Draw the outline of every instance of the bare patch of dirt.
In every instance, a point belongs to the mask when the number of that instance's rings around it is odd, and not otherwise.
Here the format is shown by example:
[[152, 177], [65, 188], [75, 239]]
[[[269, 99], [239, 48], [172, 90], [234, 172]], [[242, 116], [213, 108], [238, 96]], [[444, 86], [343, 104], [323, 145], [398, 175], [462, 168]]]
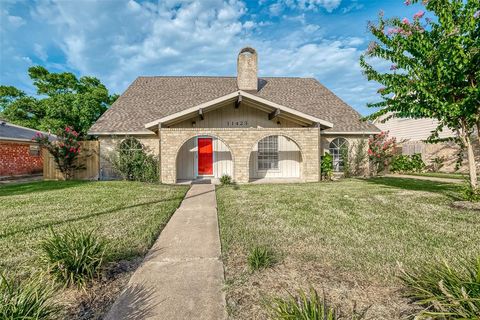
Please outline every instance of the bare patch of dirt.
[[455, 201], [453, 202], [452, 203], [452, 207], [461, 209], [472, 210], [479, 210], [480, 212], [480, 202], [461, 201]]
[[108, 266], [102, 274], [100, 279], [97, 280], [84, 289], [80, 289], [70, 288], [59, 291], [59, 302], [64, 306], [65, 312], [63, 318], [74, 320], [98, 320], [103, 318], [109, 310], [117, 297], [125, 287], [133, 273], [138, 268], [144, 257], [140, 257], [135, 259], [127, 261], [127, 260], [111, 263]]
[[312, 285], [320, 294], [324, 293], [329, 302], [339, 306], [344, 313], [350, 313], [354, 310], [361, 311], [367, 308], [366, 319], [385, 319], [392, 320], [401, 319], [412, 309], [407, 300], [403, 299], [398, 284], [387, 285], [371, 281], [359, 282], [354, 274], [348, 274], [335, 269], [323, 266], [315, 262], [304, 263], [287, 257], [272, 268], [253, 273], [249, 271], [246, 263], [246, 257], [237, 251], [235, 254], [231, 254], [225, 264], [227, 284], [227, 307], [231, 319], [268, 319], [268, 311], [265, 306], [268, 301], [274, 297], [281, 296], [285, 297], [299, 289], [308, 290]]

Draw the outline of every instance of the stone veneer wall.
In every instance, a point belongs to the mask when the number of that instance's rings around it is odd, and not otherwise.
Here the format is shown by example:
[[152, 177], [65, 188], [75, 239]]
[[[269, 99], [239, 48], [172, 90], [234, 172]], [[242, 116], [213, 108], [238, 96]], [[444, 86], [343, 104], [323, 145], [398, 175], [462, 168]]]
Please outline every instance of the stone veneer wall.
[[[118, 177], [113, 170], [109, 159], [110, 159], [115, 150], [117, 146], [126, 136], [99, 136], [100, 148], [100, 180], [107, 180], [114, 179], [118, 178]], [[147, 136], [143, 136], [131, 135], [131, 137], [138, 139], [144, 146], [147, 152], [155, 155], [159, 155], [159, 138], [155, 135]]]
[[302, 155], [301, 174], [302, 181], [318, 181], [320, 176], [320, 159], [319, 146], [320, 132], [319, 128], [160, 128], [160, 137], [161, 181], [164, 183], [176, 183], [176, 156], [181, 146], [190, 139], [197, 136], [208, 135], [215, 136], [223, 141], [230, 148], [234, 164], [234, 175], [233, 179], [238, 182], [244, 183], [249, 181], [249, 160], [250, 154], [255, 144], [261, 139], [267, 136], [274, 135], [283, 135], [295, 141], [299, 147]]

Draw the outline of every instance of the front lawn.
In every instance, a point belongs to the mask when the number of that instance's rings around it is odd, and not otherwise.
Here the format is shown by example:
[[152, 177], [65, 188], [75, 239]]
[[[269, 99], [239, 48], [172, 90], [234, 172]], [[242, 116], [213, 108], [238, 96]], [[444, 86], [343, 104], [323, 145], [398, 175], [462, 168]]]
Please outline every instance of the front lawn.
[[429, 177], [440, 178], [455, 179], [464, 180], [468, 179], [468, 174], [456, 173], [452, 173], [432, 172], [424, 172], [422, 173], [405, 173], [406, 175], [419, 176]]
[[24, 275], [43, 267], [39, 260], [39, 244], [49, 233], [50, 228], [60, 232], [67, 228], [93, 230], [107, 241], [108, 246], [106, 259], [110, 262], [117, 262], [124, 259], [128, 260], [144, 255], [151, 246], [182, 200], [188, 188], [184, 186], [169, 186], [136, 182], [115, 181], [107, 182], [63, 181], [46, 181], [15, 185], [0, 186], [0, 271], [6, 270]]
[[[397, 277], [400, 263], [406, 268], [414, 267], [441, 257], [448, 259], [480, 253], [480, 212], [455, 209], [449, 205], [455, 199], [458, 186], [454, 184], [399, 178], [378, 178], [367, 180], [344, 180], [337, 182], [323, 183], [271, 185], [246, 185], [217, 188], [217, 194], [222, 248], [226, 272], [228, 309], [234, 319], [265, 319], [264, 302], [274, 296], [313, 286], [347, 311], [351, 311], [355, 302], [361, 308], [371, 306], [367, 314], [369, 319], [400, 319], [410, 307], [399, 291], [401, 284]], [[247, 261], [248, 250], [255, 245], [268, 246], [276, 252], [279, 262], [272, 268], [253, 273], [248, 270]]]

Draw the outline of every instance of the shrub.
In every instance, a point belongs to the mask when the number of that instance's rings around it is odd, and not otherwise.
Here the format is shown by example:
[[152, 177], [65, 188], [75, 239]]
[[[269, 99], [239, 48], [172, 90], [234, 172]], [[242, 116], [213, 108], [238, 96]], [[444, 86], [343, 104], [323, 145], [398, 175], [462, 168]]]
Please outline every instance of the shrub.
[[370, 136], [368, 140], [368, 145], [369, 147], [368, 152], [369, 158], [373, 167], [372, 170], [374, 174], [377, 174], [384, 171], [388, 166], [389, 163], [395, 152], [396, 144], [396, 138], [388, 138], [388, 132], [382, 132], [375, 135]]
[[344, 316], [338, 309], [333, 306], [328, 304], [325, 298], [320, 298], [316, 290], [311, 288], [309, 292], [307, 293], [300, 289], [296, 295], [289, 293], [289, 298], [275, 298], [268, 306], [272, 319], [277, 320], [338, 320], [342, 319], [359, 320], [364, 318], [367, 309], [360, 313], [353, 309], [353, 314], [350, 316]]
[[438, 156], [432, 159], [432, 170], [435, 172], [439, 172], [440, 169], [444, 166], [445, 158], [445, 157]]
[[473, 188], [469, 182], [467, 181], [464, 185], [460, 190], [460, 195], [464, 200], [472, 202], [476, 202], [480, 201], [480, 188]]
[[233, 182], [231, 176], [227, 174], [223, 174], [220, 179], [221, 186], [222, 185], [231, 185]]
[[361, 140], [354, 144], [352, 152], [353, 153], [352, 164], [352, 174], [355, 176], [360, 176], [365, 174], [365, 165], [368, 158], [367, 153], [367, 140], [362, 138]]
[[329, 153], [325, 153], [321, 160], [321, 174], [322, 180], [330, 180], [333, 174], [333, 158], [331, 154]]
[[35, 276], [21, 282], [15, 279], [13, 275], [8, 276], [4, 274], [0, 274], [0, 319], [9, 319], [13, 320], [20, 319], [50, 319], [55, 317], [59, 309], [52, 301], [52, 296], [55, 291], [53, 287], [42, 282], [40, 276]]
[[443, 262], [432, 265], [424, 266], [412, 271], [406, 271], [402, 270], [401, 278], [406, 286], [406, 296], [410, 298], [418, 305], [424, 308], [417, 316], [418, 319], [478, 319], [480, 314], [480, 256], [474, 259], [465, 259], [458, 261], [453, 265]]
[[106, 247], [105, 243], [97, 238], [93, 232], [77, 231], [73, 229], [68, 229], [64, 234], [58, 234], [52, 230], [50, 236], [42, 241], [41, 247], [44, 253], [44, 258], [48, 265], [50, 273], [58, 280], [64, 283], [65, 286], [76, 285], [79, 287], [85, 286], [86, 282], [94, 278], [98, 273], [103, 262]]
[[419, 172], [423, 171], [426, 166], [422, 159], [421, 154], [418, 153], [413, 155], [396, 155], [394, 156], [390, 165], [390, 169], [392, 172], [401, 173], [415, 172]]
[[251, 269], [255, 271], [256, 270], [267, 268], [272, 266], [275, 262], [275, 257], [273, 252], [269, 249], [265, 247], [261, 246], [255, 246], [250, 252], [248, 256], [248, 263]]
[[83, 167], [79, 166], [76, 161], [80, 152], [80, 146], [79, 135], [76, 131], [69, 127], [66, 127], [65, 129], [57, 133], [56, 141], [50, 141], [49, 136], [44, 135], [39, 132], [37, 132], [33, 139], [42, 147], [46, 148], [52, 156], [57, 167], [65, 177], [65, 179], [71, 178], [76, 169], [83, 169]]
[[343, 169], [344, 177], [347, 178], [351, 176], [352, 174], [351, 163], [350, 151], [348, 147], [345, 147], [341, 149], [341, 158], [343, 165]]
[[117, 145], [115, 152], [110, 159], [114, 170], [118, 174], [125, 180], [151, 182], [159, 182], [158, 166], [159, 167], [158, 159], [154, 156], [146, 153], [145, 148], [136, 138], [128, 137]]

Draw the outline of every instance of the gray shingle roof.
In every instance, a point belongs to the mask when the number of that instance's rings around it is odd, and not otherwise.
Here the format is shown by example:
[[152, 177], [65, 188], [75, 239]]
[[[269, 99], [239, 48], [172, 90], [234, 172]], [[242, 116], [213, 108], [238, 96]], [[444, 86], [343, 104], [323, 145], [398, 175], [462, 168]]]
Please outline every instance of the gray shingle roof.
[[27, 141], [31, 141], [37, 132], [41, 132], [43, 134], [47, 135], [46, 133], [41, 131], [20, 126], [12, 124], [2, 120], [0, 120], [0, 140], [5, 140], [11, 139]]
[[[90, 129], [90, 132], [146, 132], [144, 124], [231, 93], [238, 90], [235, 77], [175, 77], [138, 77]], [[333, 123], [334, 127], [327, 131], [338, 132], [380, 131], [372, 124], [361, 121], [361, 115], [313, 78], [264, 77], [259, 79], [260, 90], [252, 94], [276, 103]]]

